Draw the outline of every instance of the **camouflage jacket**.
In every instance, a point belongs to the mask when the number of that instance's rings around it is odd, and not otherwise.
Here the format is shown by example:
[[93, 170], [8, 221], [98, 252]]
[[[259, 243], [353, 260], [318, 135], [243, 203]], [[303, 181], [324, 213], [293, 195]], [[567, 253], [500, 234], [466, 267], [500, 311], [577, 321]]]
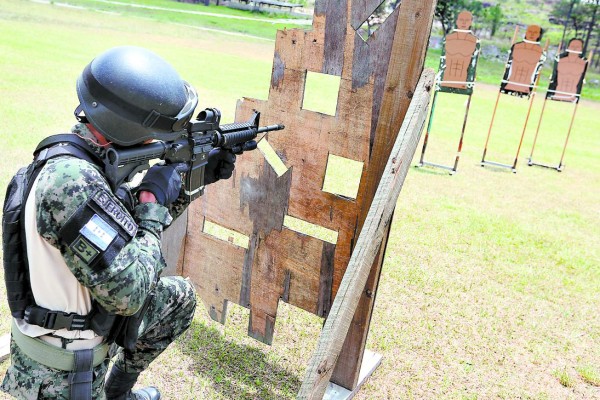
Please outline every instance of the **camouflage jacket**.
[[[160, 241], [163, 229], [173, 221], [171, 211], [176, 218], [187, 206], [186, 202], [180, 201], [170, 209], [159, 204], [151, 203], [137, 204], [130, 213], [112, 191], [100, 168], [85, 161], [67, 156], [50, 159], [39, 174], [36, 190], [34, 194], [37, 206], [36, 217], [39, 234], [53, 246], [59, 250], [66, 264], [80, 284], [88, 288], [93, 299], [97, 301], [109, 312], [121, 315], [132, 315], [142, 306], [152, 286], [166, 265], [161, 253]], [[70, 218], [94, 196], [101, 193], [120, 208], [119, 212], [133, 218], [137, 226], [137, 232], [120, 250], [107, 268], [93, 268], [65, 242], [60, 232]], [[85, 126], [80, 124], [73, 127], [73, 133], [88, 139], [92, 136]], [[102, 157], [103, 148], [91, 144], [92, 149]]]

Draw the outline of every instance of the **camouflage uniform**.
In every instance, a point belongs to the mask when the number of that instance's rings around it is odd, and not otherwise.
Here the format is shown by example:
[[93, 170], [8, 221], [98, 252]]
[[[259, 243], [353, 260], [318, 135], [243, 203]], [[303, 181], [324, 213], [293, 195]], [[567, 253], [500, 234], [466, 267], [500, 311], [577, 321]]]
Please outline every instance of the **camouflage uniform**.
[[[58, 234], [60, 227], [99, 189], [109, 194], [120, 205], [99, 169], [85, 161], [69, 157], [58, 157], [49, 161], [40, 173], [36, 192], [37, 212], [38, 233], [60, 251], [68, 267], [80, 283], [88, 288], [93, 298], [110, 312], [121, 315], [132, 315], [142, 306], [154, 283], [166, 265], [161, 253], [160, 240], [163, 228], [172, 222], [171, 211], [176, 218], [187, 205], [184, 201], [180, 201], [170, 209], [155, 203], [137, 204], [131, 214], [138, 225], [137, 235], [120, 251], [109, 267], [101, 270], [93, 270], [85, 263], [62, 241]], [[135, 351], [130, 353], [114, 346], [111, 355], [116, 355], [115, 364], [124, 372], [142, 372], [177, 337], [187, 329], [191, 323], [196, 305], [195, 293], [192, 283], [180, 277], [165, 277], [158, 280], [153, 298], [139, 328], [139, 337]], [[12, 342], [11, 347], [12, 364], [7, 372], [1, 390], [21, 399], [69, 399], [68, 373], [39, 364], [28, 357]], [[109, 357], [94, 369], [93, 399], [104, 399], [104, 379], [109, 362]], [[91, 134], [84, 125], [79, 124], [74, 128], [74, 132], [89, 138]], [[92, 146], [96, 152], [103, 153], [101, 148]]]

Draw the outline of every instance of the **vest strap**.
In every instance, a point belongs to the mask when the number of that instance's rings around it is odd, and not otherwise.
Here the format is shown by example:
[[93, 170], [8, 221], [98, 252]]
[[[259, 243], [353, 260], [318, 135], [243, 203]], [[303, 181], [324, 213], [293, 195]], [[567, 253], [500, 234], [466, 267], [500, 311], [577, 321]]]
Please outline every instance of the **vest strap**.
[[47, 329], [58, 330], [62, 329], [73, 330], [85, 330], [89, 329], [88, 317], [74, 313], [69, 313], [57, 311], [52, 311], [39, 306], [28, 306], [25, 311], [24, 319], [27, 323], [40, 326]]
[[93, 349], [86, 349], [84, 350], [78, 350], [74, 351], [74, 356], [75, 360], [74, 371], [69, 374], [68, 379], [70, 390], [70, 399], [75, 400], [92, 400], [92, 393], [93, 371], [92, 372], [93, 353]]

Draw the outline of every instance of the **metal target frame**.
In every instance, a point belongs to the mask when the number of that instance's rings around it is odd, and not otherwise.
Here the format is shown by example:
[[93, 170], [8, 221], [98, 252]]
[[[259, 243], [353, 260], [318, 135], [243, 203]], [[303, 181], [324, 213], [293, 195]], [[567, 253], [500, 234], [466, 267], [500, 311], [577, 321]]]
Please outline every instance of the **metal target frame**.
[[[416, 166], [421, 167], [428, 166], [448, 170], [450, 175], [454, 175], [457, 171], [458, 164], [461, 155], [473, 92], [476, 80], [476, 70], [481, 50], [481, 46], [480, 39], [475, 36], [477, 40], [476, 45], [469, 67], [469, 71], [467, 75], [472, 74], [472, 80], [463, 82], [455, 81], [447, 81], [443, 80], [445, 69], [445, 37], [444, 40], [444, 49], [441, 56], [439, 70], [436, 79], [434, 93], [428, 123], [425, 134], [423, 145], [419, 162]], [[449, 166], [433, 162], [425, 161], [425, 155], [430, 136], [432, 129], [438, 95], [440, 92], [458, 95], [467, 95], [468, 97], [466, 104], [463, 122], [456, 155], [453, 166]], [[443, 83], [456, 84], [466, 84], [466, 89], [460, 89], [442, 86]], [[471, 30], [454, 29], [453, 32], [464, 32], [473, 34]]]
[[[578, 93], [565, 93], [551, 88], [557, 76], [555, 76], [560, 58], [560, 49], [559, 47], [556, 58], [553, 75], [543, 104], [535, 134], [530, 155], [528, 159], [528, 166], [537, 166], [545, 168], [553, 169], [561, 173], [564, 168], [564, 158], [569, 141], [579, 105], [581, 97], [581, 91], [589, 63], [593, 56], [593, 51], [589, 54], [588, 58], [582, 57], [585, 61], [585, 67], [581, 77], [578, 89]], [[545, 112], [546, 107], [548, 100], [566, 103], [570, 103], [574, 105], [565, 141], [563, 147], [560, 160], [556, 166], [534, 162], [533, 157]], [[557, 98], [553, 94], [558, 94], [567, 97], [573, 97], [576, 99], [572, 101], [566, 101], [565, 99]]]
[[[495, 103], [482, 157], [480, 164], [482, 167], [489, 166], [511, 169], [512, 173], [516, 173], [517, 164], [530, 116], [533, 104], [539, 83], [542, 68], [546, 58], [546, 53], [550, 42], [547, 39], [539, 62], [535, 73], [536, 75], [533, 83], [529, 85], [519, 84], [521, 83], [509, 82], [506, 78], [503, 78]], [[526, 116], [513, 164], [506, 164], [494, 161], [486, 160], [486, 157], [498, 107], [501, 95], [503, 94], [513, 96], [512, 94], [503, 92], [503, 86], [508, 83], [518, 86], [522, 86], [531, 87], [530, 94], [519, 95], [518, 97], [527, 97], [529, 102]], [[511, 51], [505, 67], [505, 71], [509, 70], [512, 59], [512, 47], [515, 43], [519, 30], [519, 26], [516, 26], [511, 45]]]

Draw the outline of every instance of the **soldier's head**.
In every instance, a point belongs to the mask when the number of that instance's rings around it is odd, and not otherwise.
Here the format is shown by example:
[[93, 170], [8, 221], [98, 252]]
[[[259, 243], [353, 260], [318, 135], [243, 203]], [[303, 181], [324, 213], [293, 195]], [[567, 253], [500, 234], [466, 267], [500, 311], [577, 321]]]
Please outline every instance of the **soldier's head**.
[[583, 50], [584, 44], [583, 40], [576, 38], [572, 38], [569, 42], [567, 49], [568, 50], [575, 53], [581, 53]]
[[525, 39], [529, 41], [535, 42], [539, 42], [540, 41], [542, 36], [543, 30], [540, 25], [529, 25], [527, 28], [525, 35]]
[[124, 46], [109, 49], [92, 60], [86, 67], [77, 81], [77, 92], [80, 104], [75, 111], [78, 120], [88, 123], [105, 138], [116, 145], [127, 146], [138, 144], [152, 139], [173, 140], [181, 135], [197, 104], [198, 100], [195, 90], [179, 76], [173, 67], [155, 53], [141, 47]]
[[473, 20], [473, 16], [471, 12], [465, 10], [458, 14], [457, 20], [456, 23], [457, 29], [464, 30], [468, 30], [471, 28]]

